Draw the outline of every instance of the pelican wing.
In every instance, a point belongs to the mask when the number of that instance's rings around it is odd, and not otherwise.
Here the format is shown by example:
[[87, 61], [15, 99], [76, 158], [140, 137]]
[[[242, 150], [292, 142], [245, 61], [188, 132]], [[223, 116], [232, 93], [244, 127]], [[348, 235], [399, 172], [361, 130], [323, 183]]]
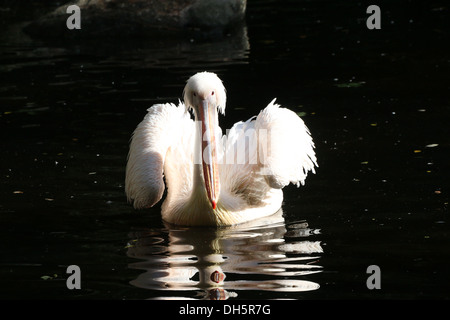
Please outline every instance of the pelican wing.
[[281, 188], [291, 183], [296, 185], [303, 184], [309, 171], [315, 172], [314, 168], [317, 164], [313, 142], [308, 129], [301, 118], [295, 113], [288, 109], [282, 108], [277, 104], [275, 104], [275, 98], [267, 107], [260, 112], [255, 121], [255, 130], [258, 135], [258, 160], [260, 164], [260, 171], [265, 177], [271, 188]]
[[170, 148], [176, 145], [183, 133], [182, 127], [187, 124], [193, 122], [186, 111], [185, 106], [181, 103], [177, 106], [173, 104], [157, 104], [148, 109], [148, 113], [143, 120], [137, 127], [134, 132], [131, 141], [126, 170], [125, 189], [128, 200], [133, 203], [134, 207], [138, 209], [150, 207], [157, 203], [162, 198], [165, 188], [163, 177], [164, 165], [167, 152]]
[[317, 165], [313, 142], [308, 129], [300, 117], [291, 110], [279, 107], [273, 100], [259, 115], [244, 122], [238, 122], [222, 137], [223, 152], [221, 156], [222, 165], [220, 173], [222, 184], [231, 194], [240, 195], [248, 204], [257, 205], [268, 198], [271, 190], [282, 188], [290, 183], [297, 185], [303, 184], [309, 171], [315, 172], [313, 168]]

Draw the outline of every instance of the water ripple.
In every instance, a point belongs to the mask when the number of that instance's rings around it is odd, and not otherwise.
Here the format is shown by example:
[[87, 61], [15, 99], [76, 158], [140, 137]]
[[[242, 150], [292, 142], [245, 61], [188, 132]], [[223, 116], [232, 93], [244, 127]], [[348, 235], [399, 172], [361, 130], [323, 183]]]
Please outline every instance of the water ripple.
[[319, 241], [307, 240], [311, 236], [315, 238], [320, 234], [319, 230], [310, 229], [305, 221], [286, 224], [280, 210], [275, 216], [237, 226], [222, 228], [187, 228], [168, 226], [164, 229], [157, 230], [151, 229], [131, 233], [127, 252], [128, 256], [140, 260], [129, 265], [133, 269], [145, 270], [130, 283], [137, 287], [149, 290], [149, 298], [166, 299], [226, 299], [238, 297], [243, 290], [266, 291], [285, 294], [316, 290], [321, 286], [319, 284], [305, 279], [308, 275], [322, 271], [322, 267], [317, 263], [323, 250]]

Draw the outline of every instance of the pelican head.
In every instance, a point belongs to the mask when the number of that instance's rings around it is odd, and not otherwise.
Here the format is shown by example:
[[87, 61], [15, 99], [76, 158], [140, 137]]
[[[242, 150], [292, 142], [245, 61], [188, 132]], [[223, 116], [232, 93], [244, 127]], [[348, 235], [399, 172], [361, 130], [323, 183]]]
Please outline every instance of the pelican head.
[[184, 89], [184, 102], [187, 108], [193, 110], [195, 119], [201, 128], [199, 139], [201, 139], [201, 149], [204, 185], [213, 209], [216, 209], [220, 191], [220, 186], [217, 161], [216, 132], [218, 125], [218, 111], [223, 114], [225, 109], [226, 99], [225, 89], [221, 81], [216, 74], [207, 72], [202, 72], [196, 74], [189, 79]]
[[184, 89], [184, 102], [187, 108], [196, 110], [202, 100], [206, 100], [222, 114], [225, 112], [226, 96], [225, 88], [221, 80], [215, 73], [205, 72], [200, 72], [190, 77]]

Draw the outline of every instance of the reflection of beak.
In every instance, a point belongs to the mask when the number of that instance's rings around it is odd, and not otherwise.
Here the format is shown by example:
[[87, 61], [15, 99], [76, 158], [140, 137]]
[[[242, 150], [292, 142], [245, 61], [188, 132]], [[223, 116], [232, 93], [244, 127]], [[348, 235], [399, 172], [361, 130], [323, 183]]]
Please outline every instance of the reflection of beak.
[[217, 112], [214, 107], [210, 111], [208, 100], [202, 100], [198, 110], [202, 128], [202, 159], [203, 173], [206, 190], [213, 209], [216, 209], [219, 196], [219, 180], [217, 160], [217, 156], [215, 134], [215, 129], [217, 125]]

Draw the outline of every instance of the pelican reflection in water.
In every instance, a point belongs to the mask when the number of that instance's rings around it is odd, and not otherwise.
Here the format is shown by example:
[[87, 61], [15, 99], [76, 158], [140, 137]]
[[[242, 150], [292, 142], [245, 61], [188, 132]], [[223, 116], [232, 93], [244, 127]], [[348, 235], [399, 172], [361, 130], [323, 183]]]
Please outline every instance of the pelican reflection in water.
[[225, 299], [237, 297], [239, 291], [245, 290], [268, 291], [272, 292], [272, 296], [279, 292], [286, 294], [319, 289], [319, 284], [303, 279], [309, 274], [321, 272], [322, 268], [316, 263], [323, 251], [319, 241], [309, 240], [308, 237], [316, 238], [319, 230], [309, 229], [306, 222], [285, 224], [281, 210], [274, 215], [236, 226], [207, 228], [167, 226], [165, 230], [143, 230], [132, 234], [127, 256], [141, 260], [130, 264], [131, 268], [145, 271], [130, 283], [138, 287], [159, 291], [170, 291], [161, 294], [160, 299]]

